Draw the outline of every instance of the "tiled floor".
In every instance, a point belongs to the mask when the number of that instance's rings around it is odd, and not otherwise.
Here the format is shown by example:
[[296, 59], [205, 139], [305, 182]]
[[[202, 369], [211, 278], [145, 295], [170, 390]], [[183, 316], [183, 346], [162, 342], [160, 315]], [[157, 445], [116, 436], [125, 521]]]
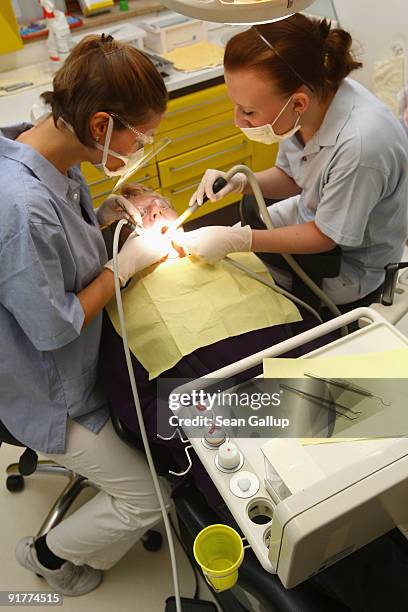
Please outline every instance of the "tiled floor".
[[[0, 530], [1, 535], [0, 558], [0, 590], [24, 590], [45, 591], [50, 590], [44, 581], [20, 566], [14, 558], [14, 548], [17, 541], [27, 535], [34, 535], [40, 526], [54, 500], [65, 485], [65, 478], [46, 475], [34, 475], [26, 479], [26, 485], [23, 492], [11, 494], [5, 487], [4, 471], [6, 466], [17, 459], [22, 452], [18, 448], [2, 444], [0, 451]], [[106, 573], [102, 584], [97, 590], [83, 597], [64, 599], [62, 612], [109, 612], [163, 612], [165, 599], [173, 593], [170, 562], [167, 544], [164, 539], [163, 549], [156, 553], [146, 552], [141, 545], [137, 545], [113, 568]], [[194, 591], [193, 573], [184, 553], [176, 541], [181, 595], [192, 598]], [[212, 597], [204, 582], [200, 581], [200, 596], [211, 601]], [[86, 490], [82, 492], [81, 503], [92, 493]], [[18, 607], [23, 610], [33, 609], [26, 606]]]

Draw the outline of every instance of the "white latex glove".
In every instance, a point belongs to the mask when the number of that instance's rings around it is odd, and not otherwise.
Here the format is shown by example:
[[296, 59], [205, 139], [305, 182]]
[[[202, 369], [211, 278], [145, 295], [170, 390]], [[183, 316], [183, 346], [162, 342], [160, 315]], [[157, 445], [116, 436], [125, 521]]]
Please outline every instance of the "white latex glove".
[[112, 224], [112, 223], [121, 219], [129, 219], [129, 215], [131, 215], [137, 223], [143, 225], [141, 215], [137, 208], [126, 198], [118, 194], [110, 194], [96, 210], [96, 214], [100, 227], [104, 227]]
[[247, 184], [247, 179], [245, 174], [239, 172], [232, 177], [225, 187], [215, 194], [214, 193], [212, 188], [214, 183], [217, 178], [221, 177], [225, 178], [227, 175], [226, 173], [215, 169], [207, 169], [203, 176], [196, 192], [192, 196], [189, 203], [189, 207], [196, 202], [201, 206], [203, 202], [203, 197], [205, 193], [210, 201], [216, 201], [223, 198], [230, 193], [242, 193]]
[[[133, 233], [129, 236], [118, 254], [118, 272], [122, 287], [124, 286], [135, 273], [159, 261], [167, 256], [172, 248], [172, 244], [170, 238], [157, 232], [148, 230], [140, 236]], [[103, 266], [113, 271], [113, 258]]]
[[197, 257], [211, 264], [213, 264], [221, 260], [230, 253], [237, 252], [247, 252], [251, 250], [252, 238], [252, 231], [249, 225], [241, 227], [219, 226], [208, 226], [179, 235], [174, 242], [188, 251], [192, 255]]

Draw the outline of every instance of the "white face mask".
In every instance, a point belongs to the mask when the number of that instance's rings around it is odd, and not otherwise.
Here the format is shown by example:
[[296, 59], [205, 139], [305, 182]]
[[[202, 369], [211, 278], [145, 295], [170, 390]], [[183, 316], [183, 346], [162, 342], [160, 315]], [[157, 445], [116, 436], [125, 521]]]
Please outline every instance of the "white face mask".
[[52, 115], [51, 109], [47, 106], [42, 104], [33, 104], [30, 110], [30, 120], [33, 125], [36, 126], [42, 121], [48, 117]]
[[300, 121], [300, 117], [299, 113], [295, 124], [292, 129], [283, 134], [276, 134], [273, 128], [273, 126], [285, 110], [294, 96], [291, 96], [288, 101], [277, 116], [272, 124], [266, 124], [262, 126], [250, 128], [245, 128], [241, 127], [240, 130], [251, 140], [268, 145], [281, 142], [291, 137], [301, 128]]
[[[114, 177], [118, 176], [121, 177], [137, 169], [139, 163], [144, 156], [144, 147], [142, 147], [135, 152], [125, 156], [118, 153], [110, 149], [109, 146], [113, 129], [113, 120], [111, 116], [109, 116], [109, 123], [104, 145], [95, 142], [95, 147], [103, 151], [102, 161], [98, 164], [93, 164], [99, 169], [104, 172], [107, 177]], [[124, 162], [124, 165], [114, 171], [107, 168], [106, 165], [108, 154], [117, 158]]]

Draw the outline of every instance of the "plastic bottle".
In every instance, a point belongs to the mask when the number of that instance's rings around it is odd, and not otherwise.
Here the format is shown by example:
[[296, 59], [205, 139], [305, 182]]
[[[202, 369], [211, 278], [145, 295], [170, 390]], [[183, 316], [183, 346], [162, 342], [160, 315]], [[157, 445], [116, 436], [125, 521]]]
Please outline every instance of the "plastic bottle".
[[49, 67], [52, 72], [57, 70], [61, 62], [59, 56], [54, 31], [53, 24], [55, 17], [54, 11], [52, 9], [52, 5], [48, 2], [41, 2], [43, 9], [47, 27], [48, 31], [48, 36], [46, 44], [47, 46], [50, 63]]
[[72, 46], [72, 40], [67, 20], [63, 12], [55, 9], [54, 1], [50, 0], [39, 0], [43, 9], [49, 34], [47, 41], [47, 45], [50, 62], [50, 70], [53, 72], [59, 68], [68, 55]]
[[59, 58], [61, 65], [68, 55], [72, 47], [72, 40], [68, 23], [64, 13], [62, 11], [54, 10], [55, 17], [52, 24], [56, 45]]

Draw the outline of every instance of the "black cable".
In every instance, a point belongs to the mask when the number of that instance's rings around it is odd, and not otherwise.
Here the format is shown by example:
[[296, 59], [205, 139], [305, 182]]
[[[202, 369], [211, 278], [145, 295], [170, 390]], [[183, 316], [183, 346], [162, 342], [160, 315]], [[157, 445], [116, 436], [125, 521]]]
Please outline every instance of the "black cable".
[[174, 525], [170, 513], [169, 516], [169, 521], [175, 535], [189, 562], [193, 572], [195, 580], [195, 590], [194, 594], [193, 599], [199, 599], [199, 585], [197, 569], [196, 569], [194, 561], [191, 557], [186, 547], [180, 537]]

